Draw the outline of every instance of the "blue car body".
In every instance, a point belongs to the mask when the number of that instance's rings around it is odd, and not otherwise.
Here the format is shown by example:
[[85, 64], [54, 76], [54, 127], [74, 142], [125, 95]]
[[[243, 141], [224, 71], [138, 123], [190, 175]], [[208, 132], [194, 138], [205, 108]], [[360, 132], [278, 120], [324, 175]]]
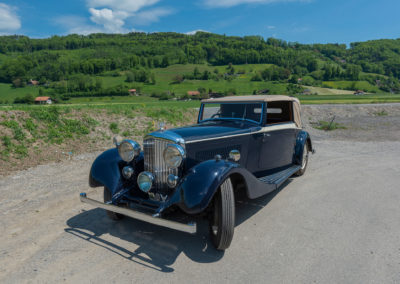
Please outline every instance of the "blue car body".
[[[178, 144], [184, 147], [186, 154], [182, 165], [176, 173], [180, 177], [177, 185], [173, 188], [166, 187], [161, 180], [147, 193], [139, 189], [137, 182], [138, 175], [150, 167], [146, 161], [146, 148], [129, 163], [122, 160], [116, 148], [104, 152], [95, 160], [91, 168], [89, 179], [89, 183], [91, 187], [105, 186], [111, 193], [113, 205], [123, 204], [136, 205], [151, 211], [154, 216], [159, 216], [172, 208], [179, 208], [187, 214], [198, 214], [204, 212], [208, 207], [221, 184], [228, 178], [232, 179], [233, 186], [237, 189], [244, 189], [250, 199], [259, 197], [276, 189], [287, 179], [300, 169], [304, 158], [303, 151], [307, 150], [312, 153], [313, 149], [309, 133], [302, 129], [294, 113], [291, 120], [274, 123], [270, 123], [267, 111], [270, 105], [277, 109], [278, 99], [270, 101], [253, 99], [251, 103], [258, 102], [261, 106], [260, 121], [216, 119], [205, 120], [199, 115], [197, 124], [189, 126], [167, 130], [161, 130], [148, 134], [144, 140], [154, 143], [165, 143], [159, 145]], [[125, 166], [133, 167], [133, 174], [128, 180], [120, 173]], [[294, 106], [298, 101], [285, 98], [285, 107], [290, 108], [291, 112], [295, 112]], [[240, 161], [235, 161], [230, 158], [231, 151], [236, 151], [240, 153]], [[200, 108], [200, 115], [203, 111], [205, 101]], [[245, 103], [239, 101], [233, 103], [240, 104]], [[154, 161], [158, 157], [153, 157], [150, 161]]]

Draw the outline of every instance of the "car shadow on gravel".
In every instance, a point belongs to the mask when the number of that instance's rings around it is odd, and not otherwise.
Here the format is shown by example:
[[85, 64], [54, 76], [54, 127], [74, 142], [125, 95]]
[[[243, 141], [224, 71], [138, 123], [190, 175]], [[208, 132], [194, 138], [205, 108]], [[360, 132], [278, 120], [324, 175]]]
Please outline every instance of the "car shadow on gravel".
[[[196, 218], [198, 229], [197, 233], [193, 235], [188, 234], [162, 227], [160, 227], [127, 217], [120, 221], [116, 222], [109, 219], [103, 209], [95, 208], [81, 213], [67, 220], [68, 228], [65, 229], [66, 232], [114, 253], [126, 259], [142, 265], [148, 268], [163, 272], [173, 272], [174, 270], [171, 266], [174, 264], [178, 256], [183, 253], [193, 261], [201, 263], [210, 263], [219, 261], [223, 257], [224, 252], [218, 251], [214, 248], [209, 240], [208, 231], [208, 221], [202, 218]], [[238, 194], [236, 198], [236, 227], [244, 222], [268, 204], [290, 181], [287, 181], [281, 188], [271, 193], [254, 200], [249, 200], [245, 194]], [[120, 239], [113, 242], [109, 241], [107, 234]], [[120, 240], [130, 243], [126, 244]]]

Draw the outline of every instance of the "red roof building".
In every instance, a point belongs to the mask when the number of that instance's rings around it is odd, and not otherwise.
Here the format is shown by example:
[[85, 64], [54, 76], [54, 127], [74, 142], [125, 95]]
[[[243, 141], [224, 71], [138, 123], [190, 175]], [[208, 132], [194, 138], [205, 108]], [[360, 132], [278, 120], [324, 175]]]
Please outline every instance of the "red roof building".
[[198, 91], [189, 91], [186, 93], [190, 96], [196, 96], [200, 95], [200, 92]]
[[35, 99], [35, 103], [40, 104], [52, 104], [52, 101], [50, 97], [36, 97]]
[[39, 81], [33, 80], [31, 79], [29, 82], [30, 85], [35, 86], [39, 85]]

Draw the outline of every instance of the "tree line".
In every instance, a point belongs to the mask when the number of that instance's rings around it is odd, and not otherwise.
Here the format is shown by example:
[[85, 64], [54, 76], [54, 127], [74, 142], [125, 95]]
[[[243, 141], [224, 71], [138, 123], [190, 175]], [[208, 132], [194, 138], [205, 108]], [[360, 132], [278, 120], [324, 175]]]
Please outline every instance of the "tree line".
[[[143, 33], [136, 32], [125, 34], [104, 34], [56, 36], [45, 39], [32, 39], [25, 36], [0, 36], [0, 83], [22, 83], [34, 78], [42, 83], [69, 80], [77, 75], [97, 75], [120, 70], [130, 70], [131, 74], [127, 80], [154, 83], [154, 76], [150, 70], [154, 68], [163, 68], [173, 64], [200, 64], [207, 63], [211, 65], [272, 64], [277, 68], [255, 74], [252, 80], [280, 80], [295, 75], [299, 77], [309, 75], [318, 80], [332, 80], [337, 79], [358, 80], [361, 72], [385, 76], [397, 81], [400, 77], [400, 40], [381, 40], [353, 43], [348, 47], [343, 44], [307, 44], [293, 43], [273, 38], [265, 39], [259, 36], [250, 36], [238, 37], [199, 32], [194, 35], [187, 35], [176, 33]], [[206, 74], [193, 74], [194, 79], [206, 79], [221, 76], [210, 72]]]

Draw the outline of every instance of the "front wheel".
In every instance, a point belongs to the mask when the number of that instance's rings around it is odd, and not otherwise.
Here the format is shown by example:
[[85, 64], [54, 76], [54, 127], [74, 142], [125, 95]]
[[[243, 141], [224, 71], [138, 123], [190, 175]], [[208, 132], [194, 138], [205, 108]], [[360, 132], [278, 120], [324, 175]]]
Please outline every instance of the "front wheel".
[[210, 234], [211, 240], [213, 244], [217, 250], [223, 250], [227, 249], [230, 245], [233, 238], [234, 233], [235, 217], [235, 211], [234, 196], [232, 184], [230, 178], [227, 178], [224, 182], [220, 187], [218, 191], [215, 195], [213, 203], [213, 210], [211, 214], [210, 227]]

